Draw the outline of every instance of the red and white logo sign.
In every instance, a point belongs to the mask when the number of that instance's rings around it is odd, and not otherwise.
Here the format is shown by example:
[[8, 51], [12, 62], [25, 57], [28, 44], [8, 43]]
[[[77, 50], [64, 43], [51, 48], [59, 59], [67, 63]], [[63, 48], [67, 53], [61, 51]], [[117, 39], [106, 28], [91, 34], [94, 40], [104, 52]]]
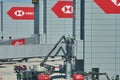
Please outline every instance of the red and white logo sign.
[[71, 1], [59, 1], [53, 6], [52, 11], [60, 18], [72, 18], [73, 16], [73, 4], [72, 6], [73, 2]]
[[24, 16], [25, 14], [26, 13], [22, 10], [17, 10], [13, 13], [17, 16]]
[[32, 7], [12, 7], [7, 13], [12, 19], [17, 20], [33, 20], [34, 18], [34, 8]]
[[11, 45], [24, 45], [25, 43], [25, 39], [16, 39], [18, 40], [13, 40], [11, 41]]
[[95, 3], [107, 14], [120, 14], [120, 0], [94, 0]]
[[120, 6], [120, 0], [111, 0], [116, 6]]
[[67, 7], [67, 5], [65, 6], [61, 9], [63, 12], [63, 13], [68, 14], [72, 14], [73, 12], [73, 7], [68, 5]]

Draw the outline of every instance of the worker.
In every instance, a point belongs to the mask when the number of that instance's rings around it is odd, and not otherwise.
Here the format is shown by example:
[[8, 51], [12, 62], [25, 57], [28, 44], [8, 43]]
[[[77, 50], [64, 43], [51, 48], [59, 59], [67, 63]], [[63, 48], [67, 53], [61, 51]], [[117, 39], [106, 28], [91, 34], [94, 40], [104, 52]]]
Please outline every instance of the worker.
[[17, 75], [17, 80], [21, 80], [22, 77], [20, 72], [18, 73], [17, 73], [16, 77]]

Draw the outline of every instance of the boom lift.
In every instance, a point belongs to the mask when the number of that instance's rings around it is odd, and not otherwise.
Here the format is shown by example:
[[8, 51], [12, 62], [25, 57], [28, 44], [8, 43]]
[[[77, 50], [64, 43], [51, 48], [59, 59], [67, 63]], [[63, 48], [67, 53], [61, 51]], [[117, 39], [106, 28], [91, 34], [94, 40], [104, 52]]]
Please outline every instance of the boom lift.
[[[48, 59], [48, 57], [50, 57], [54, 51], [61, 43], [65, 43], [65, 48], [62, 47], [64, 46], [60, 46], [57, 51], [56, 54], [55, 54], [51, 57], [56, 57], [59, 53], [61, 50], [63, 53], [62, 57], [66, 58], [65, 59], [64, 64], [65, 62], [65, 66], [61, 68], [66, 68], [65, 69], [62, 73], [65, 73], [65, 75], [59, 75], [51, 76], [51, 80], [53, 80], [55, 78], [65, 78], [65, 80], [71, 80], [73, 74], [73, 76], [75, 75], [75, 78], [77, 78], [77, 75], [79, 79], [74, 79], [74, 77], [73, 78], [73, 80], [84, 80], [84, 79], [88, 80], [92, 79], [93, 80], [100, 80], [95, 76], [99, 76], [101, 75], [105, 76], [106, 79], [109, 80], [111, 79], [109, 78], [107, 73], [103, 73], [93, 72], [93, 71], [91, 72], [77, 71], [74, 69], [72, 68], [75, 67], [74, 62], [76, 59], [74, 55], [73, 54], [74, 45], [75, 41], [73, 38], [62, 36], [58, 42], [57, 42], [53, 48], [43, 60], [40, 64], [40, 66], [41, 66], [47, 69], [47, 73], [50, 75], [54, 73], [55, 67], [47, 64], [46, 63]], [[60, 69], [62, 70], [64, 69]], [[82, 76], [84, 77], [81, 77]]]

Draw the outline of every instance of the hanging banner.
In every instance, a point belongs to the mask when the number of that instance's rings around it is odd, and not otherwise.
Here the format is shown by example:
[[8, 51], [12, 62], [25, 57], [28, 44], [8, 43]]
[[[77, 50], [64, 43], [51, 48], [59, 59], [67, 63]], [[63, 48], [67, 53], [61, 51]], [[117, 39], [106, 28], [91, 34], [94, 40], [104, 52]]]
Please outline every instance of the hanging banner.
[[73, 18], [73, 2], [71, 1], [59, 1], [52, 7], [52, 11], [60, 18]]
[[32, 7], [13, 7], [6, 13], [14, 20], [34, 20], [34, 8]]
[[120, 14], [120, 0], [94, 0], [95, 3], [107, 14]]
[[12, 40], [11, 43], [11, 45], [25, 45], [25, 39], [15, 39], [17, 40]]

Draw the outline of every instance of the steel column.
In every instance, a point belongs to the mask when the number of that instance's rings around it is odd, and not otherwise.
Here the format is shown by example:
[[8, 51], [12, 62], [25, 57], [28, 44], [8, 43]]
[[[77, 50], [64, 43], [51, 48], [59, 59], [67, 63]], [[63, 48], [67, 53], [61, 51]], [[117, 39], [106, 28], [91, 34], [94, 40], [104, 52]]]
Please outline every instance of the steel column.
[[72, 21], [73, 25], [73, 28], [72, 31], [73, 29], [72, 34], [75, 40], [76, 38], [76, 0], [73, 0], [73, 23]]
[[38, 4], [34, 4], [34, 16], [35, 14], [34, 19], [34, 34], [39, 34], [39, 2]]
[[3, 2], [1, 2], [1, 30], [3, 36]]

